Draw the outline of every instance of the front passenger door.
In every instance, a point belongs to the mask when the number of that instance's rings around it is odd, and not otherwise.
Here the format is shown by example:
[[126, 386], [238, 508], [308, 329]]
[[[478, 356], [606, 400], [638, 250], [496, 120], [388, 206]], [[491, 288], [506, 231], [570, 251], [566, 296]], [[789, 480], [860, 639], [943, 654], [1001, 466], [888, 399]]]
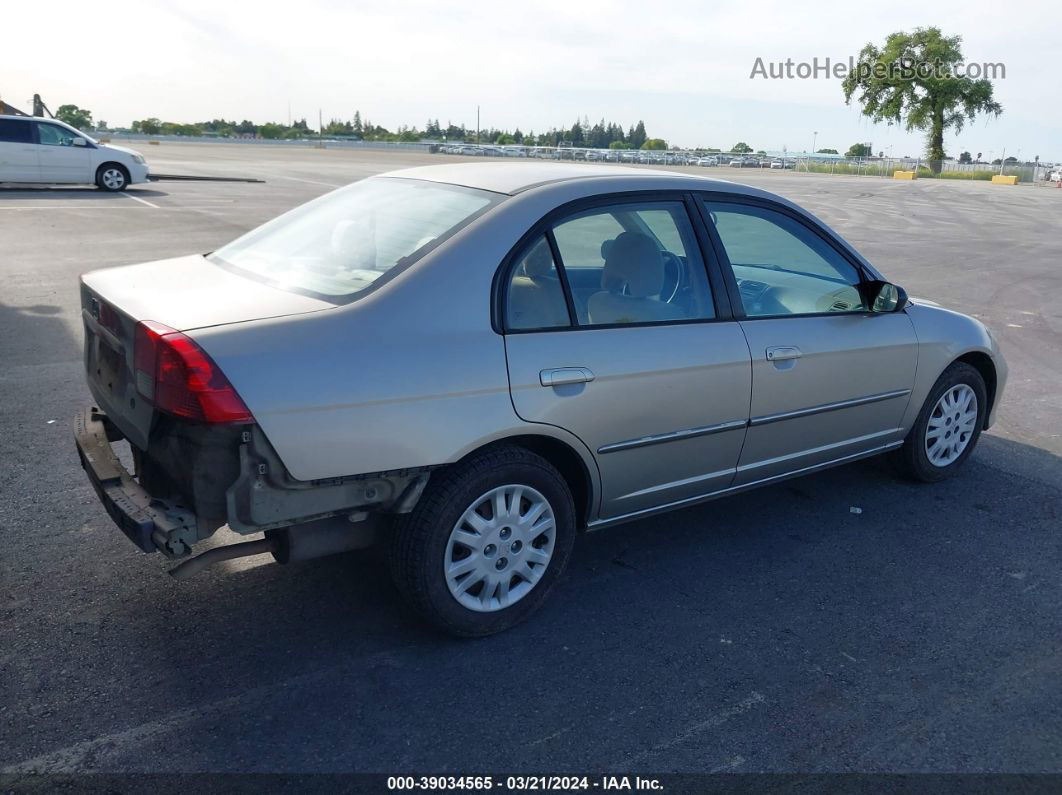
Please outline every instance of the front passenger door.
[[90, 145], [75, 146], [73, 141], [82, 137], [59, 125], [43, 122], [36, 122], [38, 144], [36, 148], [39, 161], [42, 181], [57, 183], [76, 183], [83, 184], [92, 183], [95, 178], [92, 168], [92, 155]]
[[860, 289], [862, 271], [832, 244], [828, 234], [786, 210], [763, 204], [709, 201], [705, 205], [709, 219], [727, 256], [745, 315], [741, 322], [752, 356], [753, 384], [750, 423], [734, 483], [741, 485], [856, 456], [899, 443], [902, 438], [901, 421], [909, 401], [917, 360], [917, 341], [912, 322], [904, 312], [882, 314], [869, 312]]

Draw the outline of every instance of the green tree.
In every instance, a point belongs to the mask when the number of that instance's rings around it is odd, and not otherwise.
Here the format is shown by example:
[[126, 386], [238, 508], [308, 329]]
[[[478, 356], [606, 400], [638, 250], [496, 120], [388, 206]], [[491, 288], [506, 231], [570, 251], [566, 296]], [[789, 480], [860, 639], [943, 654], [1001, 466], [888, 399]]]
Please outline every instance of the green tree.
[[630, 144], [624, 141], [616, 140], [610, 143], [608, 148], [614, 150], [624, 150], [632, 148]]
[[970, 151], [964, 151], [960, 154], [959, 161], [960, 164], [967, 164], [972, 163], [972, 157]]
[[861, 158], [868, 157], [872, 154], [871, 147], [864, 143], [855, 143], [849, 147], [845, 156], [851, 158]]
[[666, 142], [662, 139], [652, 138], [647, 140], [639, 147], [643, 150], [665, 150], [668, 148]]
[[87, 130], [92, 129], [93, 125], [91, 111], [84, 109], [72, 104], [60, 105], [55, 114], [55, 118], [80, 130]]
[[987, 79], [976, 80], [956, 74], [956, 65], [963, 63], [960, 36], [944, 37], [938, 27], [915, 28], [914, 33], [896, 32], [887, 37], [884, 47], [880, 48], [871, 43], [866, 44], [860, 54], [856, 66], [842, 82], [846, 105], [856, 96], [864, 114], [877, 122], [903, 124], [908, 131], [921, 130], [927, 132], [926, 152], [932, 171], [939, 173], [944, 156], [943, 138], [945, 130], [954, 129], [957, 133], [980, 112], [999, 116], [1003, 107], [994, 100], [992, 83]]
[[277, 123], [270, 122], [264, 124], [259, 127], [259, 133], [263, 139], [279, 139], [283, 137], [287, 131], [287, 128]]
[[640, 149], [648, 138], [643, 121], [639, 120], [637, 124], [631, 131], [628, 137], [628, 140], [632, 148]]
[[142, 120], [133, 123], [134, 130], [139, 130], [139, 132], [149, 135], [158, 135], [161, 129], [161, 123], [158, 118], [152, 117], [147, 119]]
[[741, 141], [736, 144], [732, 147], [730, 151], [736, 153], [740, 153], [744, 154], [753, 152], [753, 149], [745, 142]]
[[816, 149], [816, 153], [823, 154], [832, 154], [836, 155], [839, 152], [835, 149], [829, 148]]

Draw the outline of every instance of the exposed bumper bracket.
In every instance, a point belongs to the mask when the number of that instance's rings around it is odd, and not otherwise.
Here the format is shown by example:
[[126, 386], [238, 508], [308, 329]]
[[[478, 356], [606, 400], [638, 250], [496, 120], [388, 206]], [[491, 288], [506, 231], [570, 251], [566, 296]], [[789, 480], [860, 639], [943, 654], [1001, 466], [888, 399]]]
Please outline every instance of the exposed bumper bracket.
[[98, 408], [92, 407], [75, 414], [73, 423], [74, 437], [81, 462], [97, 495], [110, 516], [127, 537], [143, 552], [161, 551], [168, 557], [182, 557], [188, 554], [196, 537], [197, 520], [194, 514], [181, 506], [151, 496], [123, 466], [109, 443], [122, 437], [118, 430]]

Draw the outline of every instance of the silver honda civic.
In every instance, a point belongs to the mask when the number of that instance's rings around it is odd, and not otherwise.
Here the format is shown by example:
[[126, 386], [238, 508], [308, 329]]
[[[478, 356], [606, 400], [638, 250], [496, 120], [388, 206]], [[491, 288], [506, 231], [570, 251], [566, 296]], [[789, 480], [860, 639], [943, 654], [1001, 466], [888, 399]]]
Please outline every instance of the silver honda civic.
[[[500, 163], [419, 167], [366, 179], [301, 206], [209, 254], [95, 271], [81, 277], [87, 378], [96, 404], [74, 418], [80, 460], [108, 513], [140, 550], [185, 559], [170, 572], [181, 578], [219, 560], [266, 552], [285, 563], [382, 542], [388, 545], [395, 582], [416, 611], [446, 631], [468, 637], [496, 632], [522, 621], [544, 601], [565, 568], [577, 533], [689, 505], [885, 452], [903, 475], [923, 481], [941, 481], [959, 470], [993, 420], [1008, 372], [995, 340], [982, 322], [906, 295], [818, 219], [783, 198], [755, 188], [689, 175], [612, 166]], [[194, 547], [224, 525], [253, 539], [192, 554]], [[135, 471], [123, 467], [114, 446], [126, 439]]]

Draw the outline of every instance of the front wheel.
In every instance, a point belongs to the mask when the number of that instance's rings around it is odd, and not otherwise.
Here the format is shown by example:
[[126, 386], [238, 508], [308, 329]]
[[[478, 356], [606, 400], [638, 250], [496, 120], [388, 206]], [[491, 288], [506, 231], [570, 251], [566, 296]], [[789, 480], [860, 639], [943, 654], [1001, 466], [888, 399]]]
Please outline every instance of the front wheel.
[[124, 167], [120, 165], [112, 163], [108, 163], [103, 165], [98, 169], [96, 177], [96, 183], [99, 188], [106, 191], [115, 192], [125, 189], [130, 184], [130, 178], [128, 173]]
[[983, 377], [973, 366], [957, 361], [946, 369], [934, 385], [902, 447], [893, 453], [893, 462], [902, 474], [912, 479], [927, 482], [937, 482], [953, 475], [972, 453], [979, 439], [988, 407], [987, 392]]
[[548, 461], [522, 448], [502, 445], [434, 474], [424, 494], [412, 512], [401, 519], [392, 543], [391, 568], [397, 588], [420, 615], [444, 631], [463, 637], [484, 636], [505, 630], [527, 619], [545, 600], [567, 564], [575, 537], [575, 512], [571, 493], [563, 477]]

